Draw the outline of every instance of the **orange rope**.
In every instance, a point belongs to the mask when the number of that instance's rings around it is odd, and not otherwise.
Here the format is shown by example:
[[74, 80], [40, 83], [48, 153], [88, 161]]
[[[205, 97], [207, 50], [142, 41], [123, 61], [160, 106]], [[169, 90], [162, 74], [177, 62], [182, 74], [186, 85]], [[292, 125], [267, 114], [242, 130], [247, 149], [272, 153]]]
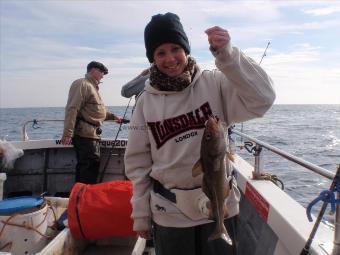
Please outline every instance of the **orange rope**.
[[42, 233], [37, 229], [34, 227], [30, 226], [26, 224], [22, 224], [22, 225], [20, 224], [8, 222], [7, 223], [3, 221], [2, 221], [4, 224], [23, 228], [30, 230], [32, 230], [36, 232], [42, 236], [47, 238], [51, 238], [51, 237], [47, 235]]
[[54, 217], [54, 222], [51, 226], [47, 226], [53, 230], [57, 230], [56, 224], [57, 220], [56, 212], [55, 211], [50, 201], [47, 201], [48, 207], [49, 210], [50, 208], [52, 212]]
[[47, 211], [44, 213], [43, 214], [45, 215], [42, 221], [40, 222], [42, 223], [40, 223], [35, 227], [38, 228], [44, 223], [46, 219], [48, 214]]
[[7, 248], [8, 245], [9, 247], [9, 249], [8, 250], [9, 252], [12, 247], [12, 242], [9, 242], [4, 245], [5, 246], [0, 247], [0, 251], [2, 251], [6, 248]]
[[[2, 220], [3, 226], [0, 232], [0, 237], [4, 231], [5, 227], [8, 225], [25, 228], [25, 229], [32, 230], [36, 232], [40, 235], [49, 239], [53, 238], [52, 237], [42, 233], [36, 228], [38, 228], [45, 222], [48, 215], [46, 211], [44, 214], [45, 215], [42, 221], [35, 227], [25, 224], [19, 224], [10, 222], [11, 219], [18, 215], [19, 214], [14, 214], [12, 215], [5, 221]], [[56, 215], [52, 207], [49, 205], [48, 209], [49, 208], [51, 208], [53, 213], [55, 221], [56, 221]]]
[[4, 230], [6, 225], [7, 225], [7, 221], [8, 223], [10, 219], [17, 215], [18, 214], [14, 214], [10, 216], [5, 222], [3, 221], [2, 220], [3, 226], [0, 232], [0, 238]]

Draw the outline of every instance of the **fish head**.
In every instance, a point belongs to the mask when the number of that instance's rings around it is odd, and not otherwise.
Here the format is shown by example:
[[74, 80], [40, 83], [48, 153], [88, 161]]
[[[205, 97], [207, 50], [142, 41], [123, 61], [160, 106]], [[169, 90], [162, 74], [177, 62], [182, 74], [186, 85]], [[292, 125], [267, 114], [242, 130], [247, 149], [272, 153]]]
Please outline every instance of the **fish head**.
[[210, 116], [206, 122], [205, 124], [205, 128], [202, 139], [202, 147], [205, 147], [204, 151], [211, 154], [224, 154], [226, 151], [225, 130], [223, 126], [221, 121], [216, 117], [212, 116]]

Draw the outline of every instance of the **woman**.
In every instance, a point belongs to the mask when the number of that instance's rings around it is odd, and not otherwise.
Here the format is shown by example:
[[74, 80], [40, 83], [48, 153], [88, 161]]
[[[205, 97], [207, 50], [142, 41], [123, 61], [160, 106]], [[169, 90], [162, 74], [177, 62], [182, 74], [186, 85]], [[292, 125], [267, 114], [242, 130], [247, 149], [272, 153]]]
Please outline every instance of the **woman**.
[[[207, 241], [214, 225], [194, 202], [201, 193], [202, 175], [192, 177], [192, 168], [200, 156], [200, 147], [205, 121], [213, 114], [225, 122], [227, 126], [261, 116], [271, 107], [275, 98], [271, 80], [260, 66], [231, 45], [228, 31], [216, 26], [205, 30], [218, 71], [201, 70], [194, 59], [190, 56], [190, 45], [179, 18], [175, 13], [154, 15], [145, 28], [144, 35], [147, 58], [152, 65], [150, 69], [150, 77], [146, 82], [144, 91], [139, 98], [132, 118], [128, 144], [125, 156], [126, 175], [133, 182], [132, 215], [134, 222], [134, 229], [140, 237], [150, 239], [153, 234], [156, 253], [161, 255], [170, 254], [210, 254], [236, 254], [236, 218], [239, 198], [235, 187], [228, 199], [229, 218], [225, 220], [226, 227], [235, 245], [230, 246], [222, 239]], [[180, 203], [185, 196], [186, 203]]]

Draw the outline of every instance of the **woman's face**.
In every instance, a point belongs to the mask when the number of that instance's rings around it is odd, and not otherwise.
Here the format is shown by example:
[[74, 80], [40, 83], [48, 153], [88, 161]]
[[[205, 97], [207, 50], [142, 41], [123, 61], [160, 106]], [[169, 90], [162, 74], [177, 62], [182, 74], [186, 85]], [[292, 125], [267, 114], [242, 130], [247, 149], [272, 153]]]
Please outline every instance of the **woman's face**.
[[156, 49], [154, 53], [154, 63], [161, 72], [169, 76], [170, 77], [175, 77], [183, 73], [184, 70], [187, 64], [187, 58], [186, 54], [184, 50], [180, 45], [171, 43], [165, 43], [156, 48]]

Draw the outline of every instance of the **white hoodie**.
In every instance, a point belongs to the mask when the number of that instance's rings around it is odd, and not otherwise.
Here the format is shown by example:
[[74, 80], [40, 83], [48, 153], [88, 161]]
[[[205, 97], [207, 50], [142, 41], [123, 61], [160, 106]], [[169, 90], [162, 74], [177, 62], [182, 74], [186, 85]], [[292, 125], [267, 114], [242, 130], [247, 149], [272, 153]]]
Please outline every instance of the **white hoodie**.
[[159, 225], [171, 227], [188, 227], [206, 223], [210, 220], [193, 220], [184, 215], [173, 203], [152, 191], [152, 178], [158, 180], [165, 188], [190, 189], [201, 186], [202, 176], [192, 177], [192, 168], [200, 156], [200, 146], [204, 128], [204, 123], [211, 114], [216, 115], [229, 126], [234, 123], [243, 122], [254, 118], [263, 116], [273, 103], [275, 98], [271, 79], [260, 66], [229, 43], [223, 48], [212, 52], [215, 57], [215, 64], [219, 70], [205, 71], [198, 69], [191, 84], [182, 91], [160, 91], [150, 86], [148, 79], [146, 83], [145, 90], [137, 101], [135, 110], [131, 120], [127, 147], [125, 155], [125, 168], [126, 174], [133, 184], [133, 196], [131, 201], [133, 209], [134, 231], [150, 230], [151, 218]]

